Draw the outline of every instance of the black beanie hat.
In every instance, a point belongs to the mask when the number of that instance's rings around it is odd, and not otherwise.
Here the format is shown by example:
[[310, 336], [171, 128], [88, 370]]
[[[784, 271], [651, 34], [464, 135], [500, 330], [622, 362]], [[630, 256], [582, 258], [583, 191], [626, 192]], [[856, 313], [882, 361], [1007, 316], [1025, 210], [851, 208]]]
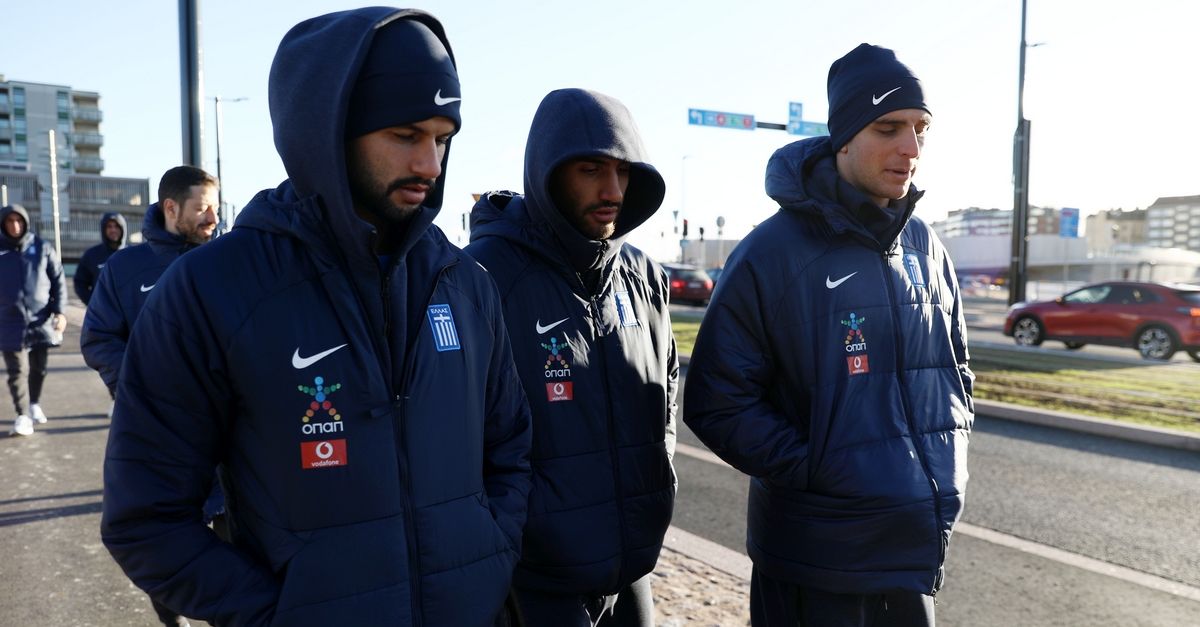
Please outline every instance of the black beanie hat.
[[837, 151], [852, 139], [859, 131], [881, 115], [901, 109], [921, 109], [931, 113], [925, 103], [923, 91], [920, 81], [907, 66], [898, 61], [892, 50], [863, 43], [831, 65], [827, 83], [829, 106], [828, 125], [833, 149]]
[[453, 120], [456, 131], [461, 125], [460, 111], [461, 93], [456, 68], [444, 45], [430, 29], [420, 22], [402, 19], [390, 23], [380, 29], [375, 35], [352, 92], [345, 124], [345, 137], [352, 139], [383, 128], [408, 124], [439, 116]]

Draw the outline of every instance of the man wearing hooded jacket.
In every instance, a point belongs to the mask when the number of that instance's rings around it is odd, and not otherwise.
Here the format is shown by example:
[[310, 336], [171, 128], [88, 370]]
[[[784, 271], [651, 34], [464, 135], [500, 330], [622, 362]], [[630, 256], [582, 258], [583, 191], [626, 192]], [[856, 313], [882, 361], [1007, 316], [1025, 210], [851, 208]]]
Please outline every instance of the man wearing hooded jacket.
[[[105, 463], [101, 539], [132, 580], [172, 608], [219, 625], [490, 625], [504, 602], [518, 555], [529, 484], [529, 412], [513, 364], [494, 283], [431, 223], [440, 206], [449, 142], [460, 125], [458, 75], [441, 23], [422, 11], [374, 7], [326, 15], [301, 22], [286, 34], [273, 61], [268, 90], [276, 145], [290, 178], [251, 200], [230, 233], [178, 260], [159, 280], [134, 327], [120, 381]], [[233, 542], [224, 544], [201, 522], [199, 509], [219, 463]]]
[[972, 387], [961, 298], [952, 263], [933, 231], [912, 212], [922, 193], [910, 186], [932, 118], [919, 81], [888, 49], [863, 44], [833, 64], [828, 75], [830, 136], [805, 139], [779, 149], [768, 162], [765, 188], [781, 209], [757, 227], [733, 252], [703, 321], [690, 362], [684, 402], [686, 424], [721, 458], [750, 476], [747, 549], [754, 564], [750, 612], [754, 625], [934, 625], [932, 596], [940, 589], [951, 530], [961, 513], [967, 478], [966, 450], [973, 417]]
[[648, 162], [634, 121], [625, 106], [609, 96], [579, 89], [564, 89], [547, 94], [535, 115], [526, 148], [523, 196], [504, 191], [485, 195], [473, 209], [470, 253], [497, 279], [517, 365], [535, 420], [533, 453], [534, 483], [515, 589], [523, 620], [530, 626], [652, 625], [653, 617], [649, 580], [671, 517], [675, 487], [673, 467], [675, 398], [679, 369], [667, 306], [668, 290], [663, 268], [623, 240], [659, 208], [666, 190], [661, 176]]
[[75, 291], [84, 305], [88, 304], [100, 273], [109, 258], [117, 251], [125, 248], [128, 238], [125, 217], [116, 211], [103, 214], [100, 223], [101, 242], [87, 249], [81, 258], [76, 269], [73, 281]]
[[39, 401], [47, 370], [48, 349], [61, 344], [66, 318], [63, 312], [67, 297], [62, 265], [55, 248], [30, 230], [28, 213], [21, 204], [0, 208], [0, 331], [0, 344], [8, 374], [7, 380], [16, 415], [10, 435], [27, 436], [33, 434], [33, 423], [47, 423], [47, 417], [41, 408]]

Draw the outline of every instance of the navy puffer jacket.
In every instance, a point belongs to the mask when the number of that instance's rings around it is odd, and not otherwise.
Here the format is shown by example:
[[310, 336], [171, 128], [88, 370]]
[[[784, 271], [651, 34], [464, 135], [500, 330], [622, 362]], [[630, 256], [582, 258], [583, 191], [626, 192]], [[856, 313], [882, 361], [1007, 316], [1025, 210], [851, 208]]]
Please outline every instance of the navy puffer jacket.
[[798, 141], [777, 151], [767, 168], [767, 191], [782, 209], [755, 229], [733, 252], [703, 321], [689, 367], [685, 395], [685, 422], [717, 454], [750, 477], [747, 548], [757, 568], [775, 578], [835, 593], [937, 592], [952, 528], [961, 513], [967, 477], [967, 445], [973, 417], [972, 374], [967, 365], [966, 330], [953, 264], [931, 229], [910, 213], [921, 193], [914, 190], [896, 204], [907, 221], [896, 241], [880, 242], [834, 199], [837, 177], [828, 137]]
[[163, 273], [179, 257], [196, 246], [183, 236], [167, 231], [160, 203], [153, 203], [146, 211], [141, 232], [145, 242], [118, 251], [110, 257], [101, 270], [85, 315], [81, 331], [81, 351], [88, 366], [96, 370], [111, 392], [115, 391], [129, 336], [141, 309]]
[[[472, 242], [465, 250], [490, 270], [500, 290], [514, 355], [534, 415], [533, 485], [521, 561], [515, 578], [518, 586], [559, 594], [595, 596], [615, 593], [654, 569], [671, 518], [676, 484], [671, 462], [675, 443], [675, 406], [679, 367], [670, 322], [667, 281], [662, 267], [625, 242], [626, 235], [658, 211], [664, 192], [663, 178], [648, 164], [630, 113], [616, 100], [594, 92], [567, 88], [546, 96], [533, 121], [526, 151], [525, 196], [502, 192], [484, 195], [472, 210]], [[550, 177], [557, 165], [581, 156], [605, 156], [629, 162], [631, 171], [615, 233], [608, 240], [590, 240], [565, 221], [550, 195]], [[582, 266], [598, 276], [593, 290], [575, 271]]]
[[[277, 147], [291, 178], [275, 189], [262, 191], [244, 208], [233, 231], [181, 257], [159, 279], [135, 324], [120, 379], [104, 467], [103, 542], [129, 577], [168, 607], [218, 625], [360, 625], [491, 626], [505, 599], [517, 560], [529, 488], [530, 416], [513, 364], [495, 284], [432, 223], [441, 201], [432, 194], [414, 216], [385, 267], [372, 249], [376, 231], [354, 213], [347, 175], [343, 129], [350, 88], [377, 29], [395, 20], [419, 20], [444, 41], [441, 24], [420, 11], [369, 7], [301, 22], [285, 37], [272, 69], [270, 92]], [[201, 507], [219, 463], [234, 543], [225, 544], [201, 521]]]
[[19, 215], [25, 226], [19, 238], [10, 238], [6, 232], [0, 235], [0, 351], [17, 351], [36, 346], [59, 346], [62, 341], [62, 333], [53, 329], [52, 314], [62, 314], [67, 303], [67, 294], [62, 264], [53, 246], [30, 231], [27, 210], [19, 204], [0, 208], [0, 225], [9, 214]]

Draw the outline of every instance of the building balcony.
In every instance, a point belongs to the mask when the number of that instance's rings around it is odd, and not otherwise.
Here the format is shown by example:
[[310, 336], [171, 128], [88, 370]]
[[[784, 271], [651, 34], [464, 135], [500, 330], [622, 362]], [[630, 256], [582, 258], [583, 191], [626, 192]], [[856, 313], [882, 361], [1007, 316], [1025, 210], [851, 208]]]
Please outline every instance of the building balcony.
[[100, 173], [104, 167], [104, 163], [103, 159], [96, 157], [76, 157], [74, 160], [74, 171], [82, 173]]
[[88, 147], [99, 147], [103, 145], [103, 136], [99, 133], [80, 133], [76, 132], [71, 134], [71, 138], [74, 145]]
[[98, 108], [92, 108], [78, 107], [73, 110], [73, 119], [79, 121], [97, 123], [102, 122], [102, 111]]

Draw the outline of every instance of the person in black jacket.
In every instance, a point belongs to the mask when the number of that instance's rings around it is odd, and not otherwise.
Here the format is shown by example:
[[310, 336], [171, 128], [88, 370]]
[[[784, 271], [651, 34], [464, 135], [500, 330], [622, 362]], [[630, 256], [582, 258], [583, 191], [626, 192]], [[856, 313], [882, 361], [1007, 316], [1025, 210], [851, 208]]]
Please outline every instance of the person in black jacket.
[[[447, 627], [492, 625], [504, 605], [520, 550], [530, 479], [530, 415], [514, 365], [494, 281], [432, 223], [440, 209], [451, 140], [461, 125], [459, 75], [442, 24], [419, 10], [370, 7], [305, 19], [286, 33], [272, 62], [268, 90], [276, 146], [290, 178], [249, 201], [230, 232], [180, 258], [157, 280], [134, 325], [118, 381], [116, 403], [105, 458], [101, 540], [132, 582], [169, 607], [216, 625], [415, 625]], [[201, 506], [212, 484], [218, 468], [233, 541], [224, 543], [202, 522]]]
[[[161, 275], [180, 256], [211, 239], [217, 220], [218, 180], [202, 169], [186, 165], [172, 168], [163, 174], [158, 185], [158, 202], [147, 208], [142, 229], [144, 243], [122, 250], [111, 256], [100, 273], [91, 303], [85, 316], [81, 336], [81, 349], [86, 363], [100, 374], [113, 397], [131, 331], [145, 301]], [[204, 522], [213, 524], [219, 535], [223, 534], [223, 497], [219, 483], [215, 483], [202, 509]], [[167, 626], [187, 625], [187, 621], [174, 610], [151, 598], [153, 608], [159, 620]]]
[[75, 292], [84, 304], [88, 304], [101, 270], [111, 255], [126, 246], [128, 238], [126, 221], [123, 215], [117, 212], [104, 213], [100, 222], [101, 243], [87, 249], [78, 263], [73, 280]]
[[653, 625], [650, 579], [671, 517], [676, 484], [673, 469], [675, 399], [679, 369], [668, 309], [668, 287], [663, 268], [623, 240], [657, 211], [665, 194], [664, 180], [649, 163], [630, 112], [613, 97], [579, 89], [562, 89], [545, 96], [534, 118], [526, 147], [524, 196], [502, 191], [483, 196], [472, 211], [471, 243], [465, 250], [489, 270], [500, 290], [514, 355], [534, 415], [534, 487], [514, 591], [524, 619], [530, 626]]
[[753, 563], [750, 616], [755, 626], [830, 625], [933, 626], [933, 595], [941, 588], [950, 533], [962, 510], [967, 478], [966, 451], [973, 417], [972, 386], [961, 297], [952, 262], [933, 231], [912, 213], [922, 193], [911, 186], [932, 118], [919, 79], [888, 50], [864, 43], [831, 65], [828, 79], [830, 136], [805, 139], [779, 149], [768, 162], [765, 188], [781, 209], [757, 227], [733, 252], [702, 322], [689, 367], [685, 393], [685, 422], [715, 454], [750, 476], [747, 548]]
[[33, 434], [33, 423], [46, 423], [47, 417], [38, 403], [47, 371], [47, 352], [50, 347], [60, 346], [66, 325], [65, 309], [67, 298], [62, 265], [54, 247], [29, 230], [28, 212], [20, 205], [10, 205], [0, 209], [0, 301], [0, 344], [8, 374], [8, 385], [17, 415], [9, 435], [27, 436]]

